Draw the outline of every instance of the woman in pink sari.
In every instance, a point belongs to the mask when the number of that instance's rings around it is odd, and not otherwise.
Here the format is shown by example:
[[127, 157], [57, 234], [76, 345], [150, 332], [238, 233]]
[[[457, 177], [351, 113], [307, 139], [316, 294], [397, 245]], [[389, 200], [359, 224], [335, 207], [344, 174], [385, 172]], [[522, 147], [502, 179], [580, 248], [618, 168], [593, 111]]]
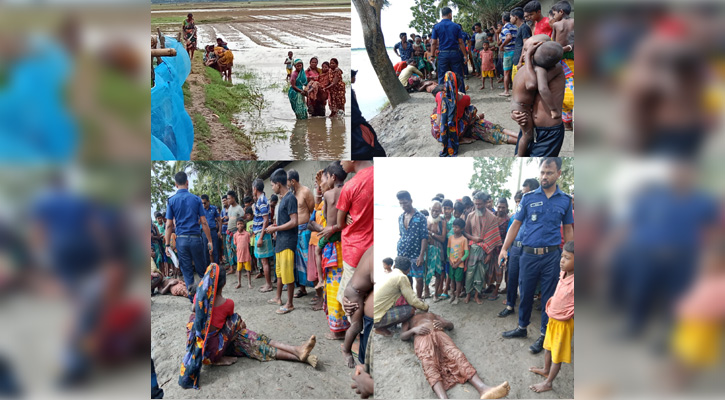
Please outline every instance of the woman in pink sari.
[[307, 91], [308, 91], [307, 100], [308, 111], [311, 116], [325, 116], [326, 112], [325, 106], [327, 99], [327, 93], [320, 81], [320, 77], [322, 74], [322, 69], [318, 68], [318, 58], [313, 56], [310, 60], [309, 66], [305, 72], [308, 78]]

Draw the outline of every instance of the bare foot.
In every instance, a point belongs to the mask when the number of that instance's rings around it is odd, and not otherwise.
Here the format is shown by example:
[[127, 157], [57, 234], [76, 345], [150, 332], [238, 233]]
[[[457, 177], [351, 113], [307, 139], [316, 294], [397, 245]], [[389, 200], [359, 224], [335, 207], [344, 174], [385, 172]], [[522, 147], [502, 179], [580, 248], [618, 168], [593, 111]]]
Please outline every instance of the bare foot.
[[345, 332], [338, 332], [334, 333], [332, 332], [328, 332], [325, 336], [326, 339], [333, 340], [343, 340], [345, 337]]
[[464, 300], [463, 300], [465, 304], [468, 304], [470, 300], [470, 293], [468, 294], [467, 295]]
[[241, 283], [239, 283], [234, 287], [237, 289], [241, 288]]
[[466, 138], [460, 138], [459, 141], [460, 144], [469, 144], [475, 142], [475, 139], [468, 137], [464, 137]]
[[313, 311], [319, 311], [324, 309], [324, 304], [323, 306], [322, 301], [318, 301], [318, 302], [313, 303], [312, 308]]
[[353, 368], [355, 367], [355, 363], [354, 358], [351, 352], [349, 352], [343, 351], [343, 355], [347, 364], [347, 365], [349, 368]]
[[315, 290], [324, 288], [325, 284], [325, 281], [321, 281], [316, 284], [314, 288]]
[[250, 284], [252, 283], [248, 283], [248, 288], [251, 289], [254, 287]]
[[392, 336], [392, 332], [391, 332], [386, 328], [376, 328], [375, 331], [376, 334], [379, 334], [383, 336], [388, 337]]
[[495, 387], [491, 388], [481, 394], [480, 399], [496, 399], [505, 397], [510, 391], [510, 386], [508, 382], [505, 382]]
[[475, 302], [480, 305], [481, 304], [483, 304], [483, 301], [480, 299], [478, 294], [477, 293], [474, 297]]
[[301, 362], [306, 362], [311, 351], [315, 347], [316, 343], [316, 336], [312, 335], [307, 342], [300, 346], [298, 346], [298, 356]]
[[449, 301], [451, 303], [453, 303], [457, 298], [456, 296], [452, 296]]
[[478, 90], [484, 90], [485, 88], [485, 86], [483, 86]]
[[213, 365], [224, 366], [228, 366], [233, 364], [236, 363], [237, 359], [236, 357], [222, 356], [217, 362], [213, 363]]
[[315, 355], [309, 355], [306, 361], [306, 362], [314, 368], [316, 368], [316, 366], [318, 362], [318, 357]]
[[451, 302], [452, 305], [456, 305], [459, 304], [459, 300], [457, 297], [453, 299], [455, 300]]
[[436, 303], [441, 302], [439, 301], [443, 300], [443, 298], [438, 296], [434, 296], [434, 301], [432, 302]]
[[255, 276], [255, 280], [256, 279], [264, 278], [264, 274], [261, 272], [260, 272]]
[[529, 371], [542, 376], [545, 378], [548, 378], [548, 371], [547, 371], [543, 368], [531, 367], [530, 366]]
[[535, 392], [539, 393], [548, 391], [552, 390], [552, 385], [545, 381], [534, 385], [530, 385], [530, 389]]
[[266, 302], [270, 304], [275, 304], [281, 306], [282, 304], [281, 300], [279, 299], [270, 299]]

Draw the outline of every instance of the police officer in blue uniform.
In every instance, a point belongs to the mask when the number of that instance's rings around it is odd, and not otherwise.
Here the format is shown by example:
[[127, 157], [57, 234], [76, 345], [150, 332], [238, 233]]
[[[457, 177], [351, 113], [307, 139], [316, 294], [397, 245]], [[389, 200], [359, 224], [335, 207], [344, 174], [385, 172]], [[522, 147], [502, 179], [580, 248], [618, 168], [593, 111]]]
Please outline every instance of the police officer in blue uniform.
[[[519, 274], [520, 270], [519, 266], [522, 249], [522, 238], [526, 228], [526, 221], [523, 220], [518, 233], [509, 251], [508, 267], [507, 292], [507, 307], [498, 314], [499, 317], [506, 317], [511, 314], [513, 314], [516, 301], [519, 284]], [[535, 178], [530, 178], [525, 180], [522, 186], [522, 193], [525, 194], [530, 192], [539, 188], [539, 183]], [[520, 209], [520, 203], [515, 212], [518, 213]]]
[[561, 157], [546, 157], [540, 161], [540, 175], [541, 187], [524, 195], [502, 248], [499, 258], [505, 262], [508, 258], [507, 253], [517, 236], [523, 222], [526, 221], [526, 228], [521, 238], [522, 246], [520, 261], [520, 285], [521, 297], [518, 328], [503, 333], [504, 338], [526, 337], [532, 309], [533, 298], [537, 283], [541, 283], [541, 296], [542, 310], [540, 336], [529, 350], [535, 354], [542, 350], [548, 319], [545, 309], [545, 305], [553, 294], [557, 285], [560, 269], [559, 265], [561, 253], [560, 247], [562, 240], [560, 228], [563, 224], [563, 232], [565, 241], [573, 240], [573, 205], [571, 196], [562, 192], [556, 183], [561, 174]]
[[[186, 173], [182, 171], [175, 174], [175, 183], [178, 190], [174, 195], [169, 198], [166, 216], [167, 224], [165, 235], [165, 244], [170, 257], [170, 240], [172, 231], [175, 231], [177, 238], [176, 245], [180, 266], [187, 288], [191, 288], [194, 283], [194, 272], [203, 277], [207, 266], [205, 263], [204, 248], [199, 227], [200, 222], [207, 241], [207, 248], [210, 254], [213, 250], [210, 232], [207, 222], [204, 209], [200, 198], [188, 192], [188, 178]], [[190, 301], [194, 296], [189, 294]]]
[[212, 240], [213, 250], [211, 260], [207, 260], [207, 265], [212, 262], [219, 264], [219, 240], [221, 236], [220, 230], [221, 226], [221, 218], [216, 206], [210, 204], [209, 197], [207, 194], [202, 194], [201, 199]]
[[457, 24], [452, 22], [452, 10], [448, 7], [444, 7], [441, 12], [442, 18], [440, 22], [434, 25], [431, 36], [432, 41], [431, 46], [431, 61], [436, 54], [436, 50], [440, 51], [438, 55], [438, 66], [436, 70], [439, 84], [444, 83], [444, 77], [446, 72], [451, 71], [457, 75], [458, 91], [465, 94], [464, 70], [464, 66], [467, 62], [467, 54], [464, 42], [464, 33], [461, 27]]

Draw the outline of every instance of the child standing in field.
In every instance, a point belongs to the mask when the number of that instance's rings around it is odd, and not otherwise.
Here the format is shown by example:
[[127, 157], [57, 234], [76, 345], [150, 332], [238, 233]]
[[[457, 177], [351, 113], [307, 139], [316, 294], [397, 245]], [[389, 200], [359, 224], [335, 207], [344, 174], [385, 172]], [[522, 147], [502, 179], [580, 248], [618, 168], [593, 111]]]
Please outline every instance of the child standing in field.
[[285, 59], [284, 63], [286, 67], [287, 77], [286, 76], [287, 81], [289, 81], [292, 71], [294, 60], [292, 51], [288, 51], [288, 57]]
[[546, 381], [530, 386], [530, 389], [538, 393], [552, 390], [552, 384], [560, 369], [562, 362], [571, 363], [571, 349], [574, 325], [574, 241], [569, 241], [564, 245], [560, 262], [561, 274], [554, 294], [548, 301], [545, 309], [549, 319], [543, 346], [545, 350], [545, 368], [530, 367], [530, 371], [545, 377]]
[[450, 300], [452, 305], [457, 305], [460, 297], [460, 293], [463, 287], [464, 267], [464, 262], [468, 257], [469, 253], [468, 240], [462, 234], [465, 227], [465, 221], [459, 218], [453, 221], [453, 236], [448, 238], [447, 253], [451, 268], [450, 273], [450, 278], [455, 286], [453, 288], [453, 292]]
[[494, 56], [493, 52], [489, 47], [488, 41], [483, 41], [483, 48], [480, 52], [481, 64], [481, 77], [482, 85], [481, 90], [485, 89], [485, 79], [490, 77], [491, 84], [491, 88], [494, 89], [494, 84], [493, 82], [495, 74], [495, 67]]
[[234, 235], [234, 240], [237, 250], [237, 271], [238, 283], [235, 288], [241, 288], [241, 272], [243, 268], [246, 272], [248, 281], [248, 288], [252, 289], [251, 278], [251, 257], [249, 249], [250, 243], [250, 235], [244, 227], [245, 223], [244, 219], [237, 219], [237, 231]]

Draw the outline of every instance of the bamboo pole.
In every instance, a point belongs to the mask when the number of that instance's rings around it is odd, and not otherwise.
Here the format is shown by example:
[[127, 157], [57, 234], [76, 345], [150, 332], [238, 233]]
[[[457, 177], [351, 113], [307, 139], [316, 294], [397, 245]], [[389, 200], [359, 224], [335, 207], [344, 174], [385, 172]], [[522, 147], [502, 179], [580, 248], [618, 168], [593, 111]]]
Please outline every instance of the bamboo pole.
[[170, 56], [176, 56], [177, 54], [176, 50], [172, 48], [166, 48], [164, 49], [151, 49], [151, 56], [154, 57], [165, 56], [163, 57]]

